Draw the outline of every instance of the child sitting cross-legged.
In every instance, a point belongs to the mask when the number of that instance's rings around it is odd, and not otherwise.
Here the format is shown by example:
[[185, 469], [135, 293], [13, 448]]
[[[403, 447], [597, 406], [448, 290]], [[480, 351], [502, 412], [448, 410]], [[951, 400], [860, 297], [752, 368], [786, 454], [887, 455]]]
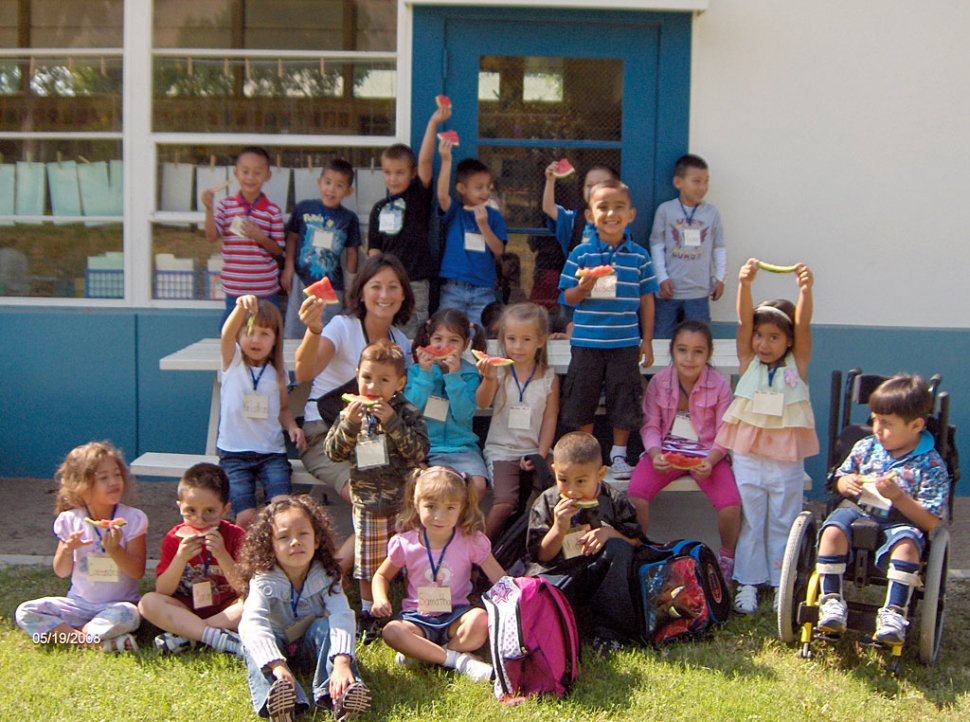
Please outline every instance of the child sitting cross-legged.
[[178, 653], [200, 642], [219, 651], [242, 656], [242, 646], [235, 632], [242, 613], [242, 603], [232, 583], [235, 573], [235, 560], [242, 546], [245, 530], [222, 519], [229, 510], [230, 483], [227, 475], [217, 464], [199, 463], [186, 470], [177, 486], [177, 505], [184, 520], [169, 531], [162, 540], [160, 560], [156, 568], [156, 592], [149, 592], [139, 601], [139, 610], [143, 617], [164, 631], [154, 639], [156, 648], [166, 652]]
[[[823, 523], [818, 549], [817, 568], [821, 582], [819, 629], [830, 634], [840, 634], [847, 625], [847, 606], [842, 595], [843, 576], [849, 559], [852, 537], [851, 523], [858, 518], [869, 518], [880, 524], [879, 547], [876, 553], [876, 566], [887, 571], [889, 581], [885, 605], [879, 610], [874, 640], [887, 644], [903, 643], [908, 624], [906, 614], [912, 592], [921, 583], [917, 574], [927, 534], [947, 517], [950, 489], [947, 467], [935, 449], [933, 437], [925, 428], [925, 418], [933, 409], [933, 398], [923, 378], [901, 374], [884, 381], [869, 397], [873, 434], [857, 442], [837, 473], [837, 490], [847, 498]], [[870, 505], [869, 500], [880, 501], [873, 491], [892, 502], [889, 511], [878, 508], [884, 504]]]

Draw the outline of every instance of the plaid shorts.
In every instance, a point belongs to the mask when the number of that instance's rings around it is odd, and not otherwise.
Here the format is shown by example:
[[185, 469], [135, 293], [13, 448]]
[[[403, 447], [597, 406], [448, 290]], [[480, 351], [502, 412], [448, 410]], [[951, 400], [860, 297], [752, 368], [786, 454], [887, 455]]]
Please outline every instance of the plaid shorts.
[[354, 579], [371, 580], [379, 567], [387, 555], [387, 544], [394, 531], [396, 515], [381, 517], [372, 514], [357, 505], [353, 505], [353, 524], [356, 537], [355, 542], [355, 554]]

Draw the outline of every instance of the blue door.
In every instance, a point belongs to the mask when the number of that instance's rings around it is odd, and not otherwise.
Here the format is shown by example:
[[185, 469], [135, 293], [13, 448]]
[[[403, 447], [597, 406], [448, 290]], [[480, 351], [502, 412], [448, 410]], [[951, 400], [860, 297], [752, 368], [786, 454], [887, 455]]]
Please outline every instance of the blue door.
[[674, 194], [670, 179], [673, 161], [687, 149], [689, 80], [690, 14], [668, 13], [422, 7], [415, 9], [412, 114], [413, 142], [419, 143], [438, 92], [451, 96], [455, 112], [448, 126], [462, 138], [454, 158], [477, 157], [491, 167], [509, 231], [534, 235], [545, 232], [541, 204], [545, 166], [559, 158], [568, 158], [580, 173], [557, 184], [557, 202], [568, 208], [581, 207], [582, 173], [594, 163], [615, 167], [630, 187], [638, 213], [633, 236], [645, 246], [656, 205]]

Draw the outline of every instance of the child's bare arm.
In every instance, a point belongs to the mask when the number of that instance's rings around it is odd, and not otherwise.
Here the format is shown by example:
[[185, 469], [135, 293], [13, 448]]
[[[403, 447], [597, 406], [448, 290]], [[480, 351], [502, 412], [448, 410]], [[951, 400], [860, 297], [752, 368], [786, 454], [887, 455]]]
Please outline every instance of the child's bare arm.
[[928, 532], [935, 528], [941, 520], [898, 486], [894, 479], [894, 474], [880, 476], [875, 482], [876, 489], [881, 495], [890, 500], [895, 508], [914, 524], [921, 529]]
[[70, 576], [73, 570], [73, 556], [75, 550], [82, 547], [93, 543], [93, 539], [85, 539], [85, 531], [77, 531], [70, 534], [67, 540], [63, 541], [59, 541], [58, 546], [53, 559], [53, 570], [58, 577], [64, 578]]
[[479, 565], [482, 570], [493, 583], [496, 583], [505, 573], [501, 566], [491, 553], [488, 558]]
[[643, 335], [641, 344], [640, 353], [643, 359], [642, 366], [647, 368], [653, 365], [654, 357], [652, 346], [655, 314], [655, 302], [653, 293], [649, 293], [641, 296], [639, 309], [640, 323]]
[[483, 205], [475, 206], [474, 213], [477, 224], [486, 244], [489, 249], [497, 259], [501, 257], [505, 249], [504, 243], [497, 236], [488, 224], [488, 215], [487, 208]]
[[792, 349], [793, 356], [801, 378], [807, 382], [807, 371], [812, 352], [811, 320], [813, 313], [813, 298], [812, 289], [814, 278], [809, 268], [803, 263], [798, 263], [796, 270], [796, 276], [800, 291], [795, 313], [794, 342]]
[[554, 441], [559, 410], [559, 381], [558, 376], [553, 378], [552, 385], [546, 402], [546, 406], [540, 428], [538, 451], [539, 456], [544, 458], [548, 457]]
[[389, 558], [385, 558], [372, 579], [373, 606], [370, 612], [376, 617], [383, 617], [390, 616], [393, 612], [393, 608], [388, 596], [388, 592], [391, 580], [399, 573], [400, 567], [395, 566]]
[[558, 220], [558, 207], [555, 201], [555, 180], [554, 171], [558, 164], [557, 161], [553, 161], [545, 170], [545, 182], [542, 200], [542, 210], [548, 217], [554, 221]]
[[223, 325], [220, 341], [220, 347], [223, 371], [227, 370], [235, 354], [236, 340], [243, 325], [258, 309], [258, 299], [252, 295], [245, 295], [238, 298], [235, 307]]
[[743, 375], [754, 356], [751, 344], [753, 332], [753, 305], [751, 285], [757, 274], [758, 268], [757, 259], [749, 259], [741, 268], [739, 274], [739, 282], [737, 302], [738, 326], [736, 337], [737, 351], [740, 365], [739, 373]]
[[206, 239], [211, 242], [216, 242], [221, 238], [214, 220], [213, 207], [214, 193], [210, 189], [203, 192], [201, 196], [201, 200], [205, 208], [205, 231]]
[[441, 211], [446, 213], [449, 209], [451, 204], [450, 188], [452, 157], [452, 144], [449, 140], [442, 139], [439, 143], [439, 153], [441, 157], [441, 166], [437, 186], [437, 195]]
[[418, 157], [418, 176], [424, 188], [430, 187], [433, 175], [433, 163], [435, 142], [438, 126], [446, 121], [452, 114], [451, 106], [444, 106], [437, 109], [430, 118], [423, 138]]
[[299, 236], [297, 233], [291, 231], [286, 234], [284, 267], [280, 278], [281, 286], [288, 295], [292, 287], [292, 278], [295, 268], [295, 261]]

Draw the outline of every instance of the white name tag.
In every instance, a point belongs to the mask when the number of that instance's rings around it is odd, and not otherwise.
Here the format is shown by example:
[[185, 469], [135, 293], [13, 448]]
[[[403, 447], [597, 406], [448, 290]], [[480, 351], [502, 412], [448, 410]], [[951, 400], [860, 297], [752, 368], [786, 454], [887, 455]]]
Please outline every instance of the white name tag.
[[268, 419], [268, 397], [257, 394], [244, 394], [243, 399], [243, 413], [244, 417], [254, 419]]
[[193, 609], [201, 609], [207, 607], [212, 606], [213, 602], [213, 583], [207, 579], [203, 579], [193, 582], [192, 587]]
[[472, 252], [486, 252], [486, 246], [484, 236], [480, 233], [475, 233], [466, 231], [464, 234], [464, 250]]
[[784, 412], [784, 395], [780, 393], [770, 392], [756, 391], [753, 399], [752, 410], [757, 413], [769, 416], [782, 416]]
[[590, 529], [589, 525], [584, 525], [571, 528], [564, 536], [562, 546], [562, 553], [566, 559], [570, 559], [582, 555], [584, 550], [583, 546], [579, 541]]
[[425, 614], [450, 613], [452, 610], [450, 586], [425, 586], [418, 589], [418, 613]]
[[675, 417], [671, 431], [672, 435], [693, 441], [698, 441], [698, 436], [688, 414], [678, 413]]
[[313, 234], [312, 243], [312, 247], [329, 251], [333, 248], [334, 235], [333, 231], [320, 229], [315, 229]]
[[701, 229], [697, 228], [681, 228], [681, 235], [684, 247], [699, 247], [701, 244]]
[[237, 216], [232, 219], [229, 228], [230, 234], [241, 237], [247, 237], [244, 228], [246, 218], [243, 216]]
[[514, 404], [510, 409], [508, 425], [510, 429], [515, 429], [526, 430], [531, 428], [531, 407], [525, 404]]
[[403, 225], [403, 212], [398, 209], [387, 206], [379, 213], [379, 232], [390, 234], [395, 234], [399, 233]]
[[92, 556], [87, 557], [87, 581], [93, 583], [119, 582], [119, 570], [117, 565], [110, 557]]
[[448, 418], [449, 404], [449, 400], [438, 396], [431, 395], [427, 400], [424, 411], [424, 415], [428, 418], [442, 422], [446, 422]]
[[356, 448], [356, 452], [357, 466], [359, 470], [384, 466], [388, 464], [388, 454], [386, 444], [386, 438], [383, 434], [358, 441]]
[[598, 278], [590, 294], [590, 298], [609, 299], [615, 299], [617, 290], [617, 276], [616, 273]]

